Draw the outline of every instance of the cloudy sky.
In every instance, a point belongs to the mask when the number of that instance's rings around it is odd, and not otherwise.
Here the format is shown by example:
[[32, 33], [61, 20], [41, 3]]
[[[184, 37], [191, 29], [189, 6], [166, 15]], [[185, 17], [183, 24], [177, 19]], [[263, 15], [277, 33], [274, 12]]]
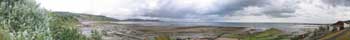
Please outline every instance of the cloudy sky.
[[350, 20], [350, 0], [37, 0], [40, 4], [42, 8], [45, 8], [52, 11], [65, 11], [78, 13], [82, 13], [98, 15], [102, 15], [119, 19], [134, 18], [153, 19], [157, 19], [169, 21], [178, 21], [201, 22], [281, 22], [304, 23], [331, 23], [335, 22], [339, 20]]

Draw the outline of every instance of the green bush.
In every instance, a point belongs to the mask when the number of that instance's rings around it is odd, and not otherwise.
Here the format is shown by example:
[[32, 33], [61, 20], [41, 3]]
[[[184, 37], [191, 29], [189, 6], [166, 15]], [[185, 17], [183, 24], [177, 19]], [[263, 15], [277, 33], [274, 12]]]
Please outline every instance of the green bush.
[[86, 37], [80, 34], [78, 28], [76, 27], [78, 24], [79, 23], [77, 19], [72, 16], [61, 16], [54, 14], [49, 15], [53, 17], [52, 18], [50, 21], [50, 25], [49, 26], [51, 30], [50, 30], [52, 33], [52, 35], [54, 39], [63, 40], [86, 40]]
[[[44, 9], [40, 9], [34, 0], [0, 0], [0, 40], [87, 40], [87, 37], [81, 35], [77, 27], [78, 23], [78, 20], [72, 16], [60, 16]], [[98, 40], [100, 39], [96, 39], [94, 40]]]

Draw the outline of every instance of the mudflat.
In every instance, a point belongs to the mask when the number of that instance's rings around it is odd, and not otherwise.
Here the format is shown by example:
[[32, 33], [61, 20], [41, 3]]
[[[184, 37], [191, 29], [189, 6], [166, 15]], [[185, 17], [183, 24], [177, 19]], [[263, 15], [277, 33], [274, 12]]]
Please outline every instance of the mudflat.
[[147, 33], [208, 33], [213, 32], [228, 33], [236, 33], [241, 32], [247, 28], [248, 27], [236, 27], [220, 26], [139, 26], [141, 25], [135, 26], [135, 24], [132, 28], [136, 30], [141, 31]]

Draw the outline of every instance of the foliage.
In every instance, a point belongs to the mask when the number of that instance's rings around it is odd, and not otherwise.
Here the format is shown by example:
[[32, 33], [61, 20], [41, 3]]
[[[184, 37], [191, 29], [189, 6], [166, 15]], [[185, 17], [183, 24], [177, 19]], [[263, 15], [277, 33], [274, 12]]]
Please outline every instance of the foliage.
[[116, 19], [104, 16], [96, 15], [82, 14], [78, 17], [80, 18], [87, 19], [87, 20], [100, 21], [118, 21], [120, 20]]
[[102, 32], [97, 30], [93, 30], [91, 35], [93, 36], [88, 38], [90, 38], [90, 40], [101, 40], [102, 38], [101, 39], [102, 35]]
[[52, 16], [52, 20], [51, 18], [50, 23], [52, 25], [49, 25], [52, 32], [52, 35], [54, 39], [63, 40], [85, 40], [86, 38], [82, 35], [80, 34], [78, 29], [77, 29], [76, 25], [78, 25], [78, 20], [72, 16], [60, 16], [55, 14], [53, 14], [49, 16]]
[[80, 19], [84, 20], [97, 21], [120, 21], [120, 20], [108, 17], [99, 15], [95, 15], [87, 14], [79, 13], [65, 12], [52, 12], [54, 13], [61, 16], [71, 16], [78, 17]]
[[49, 23], [50, 17], [46, 14], [45, 14], [46, 12], [42, 10], [38, 9], [38, 8], [34, 1], [24, 0], [2, 0], [0, 1], [1, 3], [0, 15], [1, 17], [1, 29], [0, 29], [2, 32], [1, 34], [3, 38], [1, 39], [6, 40], [53, 40], [52, 36], [49, 34], [51, 33], [50, 29], [48, 25], [50, 25]]
[[58, 16], [57, 14], [53, 14], [52, 12], [44, 10], [45, 9], [39, 9], [37, 4], [36, 4], [34, 0], [0, 0], [0, 40], [87, 40], [87, 38], [79, 33], [79, 31], [76, 26], [78, 24], [78, 20], [76, 19], [72, 16]]

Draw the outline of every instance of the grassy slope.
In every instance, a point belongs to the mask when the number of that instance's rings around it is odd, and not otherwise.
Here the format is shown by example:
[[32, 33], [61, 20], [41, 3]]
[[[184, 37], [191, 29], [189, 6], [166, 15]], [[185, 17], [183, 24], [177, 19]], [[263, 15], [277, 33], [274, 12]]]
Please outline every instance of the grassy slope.
[[337, 40], [350, 40], [349, 35], [350, 37], [350, 31], [348, 30], [340, 30], [342, 31], [338, 31], [327, 34], [323, 37], [320, 39], [318, 40], [327, 40], [333, 38]]
[[337, 35], [343, 33], [341, 32], [345, 32], [345, 30], [340, 30], [342, 31], [337, 31], [326, 34], [324, 35], [326, 36], [321, 37], [320, 40], [325, 40], [336, 36]]
[[235, 38], [239, 38], [245, 40], [289, 40], [288, 36], [286, 35], [281, 34], [283, 33], [283, 32], [277, 29], [273, 28], [266, 30], [265, 31], [252, 34], [243, 35], [233, 34], [229, 34], [231, 35], [226, 37]]
[[282, 35], [282, 31], [281, 31], [277, 29], [271, 28], [271, 29], [261, 32], [251, 35], [245, 38], [242, 39], [246, 40], [284, 40], [285, 37]]
[[63, 16], [73, 16], [84, 20], [97, 21], [118, 21], [120, 20], [116, 19], [104, 16], [96, 15], [84, 14], [78, 13], [64, 12], [53, 12], [56, 14]]
[[350, 38], [350, 31], [348, 30], [344, 32], [346, 33], [336, 38], [336, 40], [350, 40], [349, 36]]

